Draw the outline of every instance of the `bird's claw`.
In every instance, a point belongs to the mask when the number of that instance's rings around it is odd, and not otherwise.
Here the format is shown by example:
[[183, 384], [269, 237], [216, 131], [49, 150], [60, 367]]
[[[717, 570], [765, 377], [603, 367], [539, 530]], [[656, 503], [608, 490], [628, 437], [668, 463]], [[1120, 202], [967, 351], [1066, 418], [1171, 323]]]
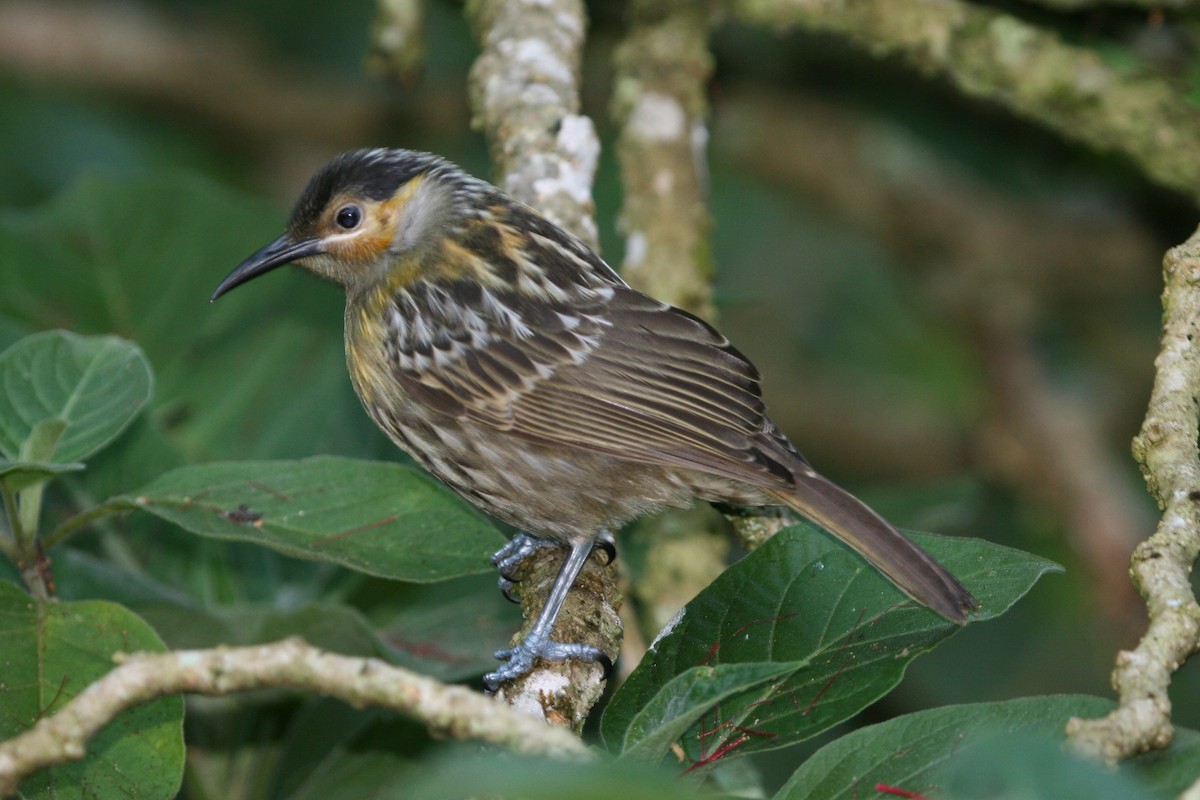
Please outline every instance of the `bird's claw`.
[[513, 594], [514, 585], [519, 582], [518, 573], [520, 567], [528, 558], [539, 550], [549, 547], [559, 547], [558, 543], [538, 538], [522, 532], [517, 534], [492, 556], [492, 562], [497, 568], [500, 575], [498, 583], [501, 592], [511, 602], [520, 602]]
[[[530, 673], [538, 660], [549, 661], [576, 660], [602, 664], [606, 680], [614, 668], [612, 659], [600, 649], [590, 645], [552, 641], [550, 637], [554, 622], [571, 587], [589, 555], [597, 549], [605, 550], [610, 565], [616, 557], [615, 541], [608, 531], [600, 530], [590, 542], [579, 541], [569, 544], [567, 555], [539, 616], [520, 645], [496, 651], [495, 657], [506, 662], [496, 670], [484, 676], [484, 683], [489, 693], [493, 693], [504, 683]], [[512, 590], [519, 580], [518, 571], [525, 560], [544, 547], [562, 547], [560, 543], [519, 532], [491, 558], [500, 572], [499, 587], [506, 597], [515, 602]]]
[[523, 676], [532, 671], [537, 660], [553, 661], [575, 660], [601, 664], [604, 671], [604, 679], [609, 679], [613, 669], [613, 663], [609, 656], [597, 647], [583, 644], [547, 641], [540, 644], [523, 643], [514, 647], [501, 649], [495, 652], [495, 657], [506, 662], [496, 670], [483, 676], [483, 681], [489, 694], [495, 693], [501, 684]]
[[[521, 581], [518, 575], [521, 565], [531, 556], [540, 550], [550, 547], [562, 547], [559, 543], [519, 532], [491, 557], [492, 563], [496, 566], [499, 573], [498, 586], [505, 598], [514, 603], [519, 603], [519, 598], [514, 594], [515, 585]], [[606, 556], [606, 566], [614, 563], [617, 557], [616, 540], [608, 530], [601, 530], [597, 533], [592, 549], [603, 551]]]
[[601, 550], [605, 553], [606, 559], [605, 566], [612, 565], [617, 560], [617, 550], [615, 537], [606, 529], [602, 529], [597, 533], [593, 544], [592, 551]]

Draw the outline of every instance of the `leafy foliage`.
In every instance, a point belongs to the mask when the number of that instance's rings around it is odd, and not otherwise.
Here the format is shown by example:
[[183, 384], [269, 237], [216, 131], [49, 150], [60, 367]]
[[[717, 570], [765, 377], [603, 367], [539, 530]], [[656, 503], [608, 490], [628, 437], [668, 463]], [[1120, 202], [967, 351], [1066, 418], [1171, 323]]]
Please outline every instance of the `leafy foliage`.
[[340, 564], [364, 573], [408, 581], [430, 581], [490, 570], [489, 556], [504, 542], [497, 530], [478, 513], [456, 499], [451, 492], [425, 475], [400, 465], [332, 457], [316, 457], [300, 461], [211, 463], [175, 469], [118, 502], [145, 510], [198, 535], [260, 543], [291, 555]]
[[0, 452], [10, 459], [23, 459], [72, 466], [108, 444], [130, 424], [152, 393], [152, 379], [148, 363], [139, 349], [115, 337], [85, 338], [65, 332], [49, 332], [29, 337], [0, 354], [0, 376], [6, 381], [0, 388]]
[[[781, 531], [760, 548], [728, 569], [681, 612], [680, 618], [653, 645], [639, 667], [619, 690], [605, 712], [602, 729], [610, 748], [625, 755], [658, 760], [672, 742], [697, 766], [726, 753], [739, 755], [786, 746], [815, 735], [853, 715], [891, 689], [899, 681], [908, 662], [955, 632], [958, 626], [907, 600], [896, 588], [825, 532], [810, 526], [797, 526]], [[982, 541], [916, 536], [916, 540], [962, 579], [982, 603], [977, 622], [1002, 614], [1044, 574], [1058, 568], [1051, 562]]]
[[[204, 300], [224, 269], [271, 235], [273, 210], [190, 178], [124, 184], [94, 177], [42, 209], [0, 217], [0, 329], [8, 337], [62, 323], [97, 337], [52, 330], [21, 338], [0, 356], [0, 483], [9, 502], [0, 580], [0, 737], [17, 735], [110, 668], [113, 652], [263, 642], [295, 634], [339, 652], [390, 659], [448, 680], [474, 680], [516, 620], [496, 594], [486, 558], [502, 541], [495, 526], [439, 485], [406, 465], [369, 459], [393, 451], [365, 419], [343, 376], [334, 294], [303, 280], [285, 295], [254, 285], [211, 308]], [[452, 748], [441, 754], [420, 726], [382, 714], [274, 692], [234, 702], [197, 703], [188, 723], [190, 792], [224, 797], [247, 759], [262, 767], [240, 796], [281, 798], [442, 797], [498, 793], [529, 797], [691, 797], [694, 777], [729, 769], [735, 758], [800, 743], [853, 716], [893, 689], [913, 659], [946, 641], [958, 628], [908, 601], [856, 556], [814, 527], [797, 525], [743, 558], [692, 601], [611, 700], [600, 726], [612, 762], [587, 766], [495, 759]], [[801, 766], [778, 797], [852, 797], [875, 782], [915, 792], [946, 782], [969, 796], [971, 773], [1016, 778], [1012, 763], [1029, 763], [1036, 780], [1093, 787], [1097, 774], [1044, 746], [1039, 759], [986, 744], [997, 729], [1059, 738], [1064, 715], [1102, 712], [1101, 700], [1066, 698], [947, 708], [910, 715], [836, 739]], [[28, 796], [172, 797], [184, 765], [180, 698], [165, 698], [126, 714], [92, 743], [85, 761], [38, 775], [21, 787]], [[972, 625], [1002, 615], [1055, 565], [1045, 560], [982, 541], [916, 536], [972, 589], [984, 604]], [[1200, 750], [1195, 733], [1180, 731], [1178, 747], [1120, 778], [1129, 798], [1181, 787]], [[53, 586], [64, 603], [39, 596]]]
[[[166, 649], [152, 628], [131, 612], [113, 603], [98, 601], [56, 603], [32, 599], [17, 587], [0, 582], [0, 639], [5, 643], [0, 665], [0, 740], [10, 738], [45, 716], [54, 713], [112, 668], [115, 653], [137, 651], [160, 652]], [[172, 798], [180, 786], [184, 757], [182, 697], [174, 696], [159, 699], [124, 714], [91, 741], [85, 760], [48, 769], [24, 781], [20, 788], [23, 798], [106, 797]]]
[[[0, 637], [7, 643], [0, 664], [0, 738], [14, 736], [57, 709], [110, 669], [115, 652], [166, 650], [161, 637], [135, 612], [103, 599], [56, 603], [43, 596], [56, 585], [40, 541], [63, 541], [87, 523], [119, 511], [142, 510], [204, 536], [265, 544], [285, 552], [394, 579], [422, 582], [479, 573], [502, 538], [491, 524], [429, 478], [403, 465], [324, 456], [302, 461], [243, 462], [186, 466], [166, 473], [135, 493], [110, 497], [43, 536], [38, 524], [46, 481], [84, 469], [82, 463], [126, 429], [149, 400], [153, 381], [147, 360], [136, 347], [113, 336], [87, 337], [57, 331], [27, 336], [0, 355], [0, 384], [6, 388], [0, 408], [0, 451], [8, 457], [0, 471], [10, 522], [0, 539], [14, 566], [22, 568], [33, 595], [0, 580]], [[83, 762], [45, 771], [21, 784], [28, 797], [173, 797], [183, 769], [182, 699], [169, 696], [126, 713], [93, 741]], [[327, 647], [385, 657], [398, 653], [403, 639], [386, 635], [349, 607], [325, 604], [287, 610], [245, 609], [206, 614], [209, 643], [275, 639], [300, 633]], [[147, 577], [130, 586], [128, 571], [75, 552], [71, 560], [116, 595], [137, 599], [166, 632], [176, 637], [183, 615], [192, 636], [205, 625], [188, 599]]]
[[[938, 790], [957, 798], [1027, 797], [1141, 799], [1161, 796], [1142, 781], [1167, 789], [1152, 758], [1143, 757], [1127, 764], [1116, 778], [1101, 766], [1066, 753], [1061, 747], [1063, 727], [1071, 716], [1098, 717], [1113, 709], [1110, 701], [1084, 696], [1054, 696], [929, 709], [855, 731], [822, 748], [795, 772], [774, 800], [852, 800], [880, 784], [931, 796]], [[1173, 761], [1181, 768], [1170, 791], [1175, 795], [1189, 785], [1185, 775], [1200, 769], [1200, 759], [1194, 746], [1177, 746]], [[1195, 733], [1184, 732], [1184, 738], [1194, 739]]]

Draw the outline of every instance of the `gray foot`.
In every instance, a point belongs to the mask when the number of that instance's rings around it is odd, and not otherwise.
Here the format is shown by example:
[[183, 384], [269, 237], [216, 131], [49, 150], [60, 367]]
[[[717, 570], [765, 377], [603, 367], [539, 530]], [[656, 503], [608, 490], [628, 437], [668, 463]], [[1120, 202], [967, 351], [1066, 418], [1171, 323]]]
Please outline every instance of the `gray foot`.
[[518, 678], [532, 671], [537, 661], [561, 661], [570, 659], [598, 663], [603, 666], [606, 680], [614, 668], [611, 660], [602, 650], [590, 645], [549, 641], [531, 642], [527, 640], [514, 647], [502, 649], [495, 652], [495, 657], [506, 662], [496, 670], [483, 676], [483, 681], [489, 693], [494, 693], [502, 683]]
[[516, 603], [520, 601], [513, 595], [513, 589], [518, 580], [516, 576], [521, 565], [525, 560], [538, 551], [550, 547], [563, 547], [559, 543], [535, 537], [520, 531], [492, 556], [492, 561], [499, 573], [498, 586], [508, 601]]
[[[503, 683], [531, 672], [537, 660], [554, 661], [573, 659], [600, 663], [604, 666], [606, 679], [612, 670], [612, 661], [604, 652], [591, 645], [557, 642], [550, 639], [554, 624], [566, 598], [586, 560], [595, 547], [613, 548], [612, 538], [605, 530], [592, 539], [572, 543], [541, 611], [522, 643], [496, 652], [496, 657], [507, 662], [497, 670], [484, 676], [484, 682], [490, 694]], [[556, 544], [521, 533], [499, 551], [493, 559], [501, 573], [500, 589], [508, 596], [514, 582], [515, 570], [525, 558], [543, 547]]]
[[[492, 563], [497, 567], [499, 574], [498, 585], [505, 598], [514, 603], [519, 603], [519, 599], [514, 595], [513, 590], [518, 582], [517, 573], [524, 561], [538, 551], [550, 547], [559, 548], [564, 546], [559, 542], [539, 538], [524, 532], [519, 532], [491, 557]], [[606, 564], [611, 564], [616, 561], [617, 553], [615, 538], [608, 530], [602, 529], [596, 534], [591, 551], [602, 550], [606, 556]]]

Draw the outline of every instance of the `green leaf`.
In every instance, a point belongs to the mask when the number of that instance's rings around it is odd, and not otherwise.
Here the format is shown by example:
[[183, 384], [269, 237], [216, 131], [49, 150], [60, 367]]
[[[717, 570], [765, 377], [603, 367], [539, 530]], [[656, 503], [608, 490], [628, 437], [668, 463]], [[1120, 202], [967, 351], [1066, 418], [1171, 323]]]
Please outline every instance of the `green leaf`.
[[61, 463], [80, 462], [107, 444], [125, 429], [151, 397], [153, 379], [146, 359], [135, 345], [113, 336], [85, 337], [62, 331], [51, 331], [26, 337], [0, 354], [0, 452], [9, 459]]
[[57, 463], [22, 461], [16, 461], [0, 458], [0, 480], [6, 481], [14, 491], [33, 485], [44, 482], [60, 474], [82, 470], [86, 467], [81, 463], [69, 463], [61, 464]]
[[1200, 772], [1200, 731], [1176, 727], [1171, 743], [1167, 748], [1143, 753], [1126, 762], [1135, 772], [1145, 785], [1168, 797], [1177, 797], [1182, 795], [1192, 786]]
[[391, 662], [444, 681], [454, 681], [476, 676], [495, 668], [494, 650], [508, 645], [513, 631], [519, 624], [519, 613], [497, 590], [494, 574], [486, 573], [434, 584], [396, 586], [392, 584], [379, 586], [387, 592], [374, 597], [357, 595], [350, 599], [364, 609], [387, 650], [387, 657]]
[[[909, 599], [849, 549], [816, 527], [805, 525], [787, 528], [721, 575], [681, 612], [681, 617], [662, 634], [605, 710], [600, 731], [612, 751], [642, 757], [664, 751], [655, 726], [647, 724], [646, 709], [669, 708], [675, 717], [699, 720], [676, 740], [692, 762], [709, 762], [796, 743], [848, 718], [886, 693], [899, 681], [908, 663], [955, 632], [959, 627]], [[1003, 613], [1044, 574], [1057, 568], [1052, 562], [983, 541], [913, 534], [913, 538], [957, 575], [982, 602], [975, 623]], [[696, 668], [727, 665], [786, 664], [787, 670], [714, 703], [682, 691], [677, 678]]]
[[373, 575], [414, 582], [431, 581], [490, 570], [489, 556], [504, 540], [495, 527], [446, 488], [423, 473], [399, 464], [323, 456], [297, 461], [233, 462], [187, 466], [172, 470], [122, 501], [206, 537], [256, 542], [292, 556], [339, 564]]
[[30, 330], [69, 325], [73, 330], [92, 333], [119, 331], [142, 346], [156, 371], [155, 420], [172, 443], [192, 459], [305, 457], [317, 452], [383, 458], [395, 449], [361, 410], [346, 373], [341, 331], [343, 299], [338, 288], [293, 269], [249, 285], [211, 305], [208, 301], [215, 286], [239, 261], [280, 233], [287, 210], [176, 170], [161, 176], [132, 180], [93, 174], [45, 204], [27, 211], [0, 210], [0, 326]]
[[[260, 547], [241, 545], [240, 561], [249, 561], [245, 571], [229, 579], [240, 583], [255, 581], [255, 595], [220, 603], [186, 592], [186, 575], [173, 582], [169, 566], [157, 561], [144, 571], [117, 565], [67, 547], [55, 551], [54, 570], [62, 595], [80, 598], [101, 596], [120, 602], [149, 622], [171, 648], [199, 648], [227, 644], [252, 644], [297, 635], [318, 646], [349, 654], [372, 655], [446, 682], [473, 677], [494, 668], [493, 651], [507, 644], [519, 620], [519, 612], [501, 596], [491, 572], [432, 583], [406, 584], [351, 575], [343, 570], [325, 567], [350, 579], [358, 588], [347, 598], [343, 587], [322, 587], [322, 579], [302, 571], [289, 577], [286, 568], [316, 567], [311, 562], [297, 562]], [[205, 569], [205, 558], [187, 549], [189, 544], [215, 545], [220, 543], [179, 532], [156, 538], [184, 553], [198, 569]], [[266, 563], [251, 557], [256, 555], [270, 557]], [[270, 558], [288, 563], [271, 565]]]
[[241, 646], [274, 642], [292, 636], [299, 636], [316, 647], [348, 655], [385, 658], [387, 650], [362, 615], [353, 608], [333, 603], [309, 603], [294, 609], [278, 609], [264, 606], [207, 608], [158, 602], [132, 605], [134, 609], [162, 635], [168, 646], [174, 649], [198, 649], [224, 645]]
[[612, 800], [696, 800], [696, 789], [663, 770], [652, 769], [644, 765], [623, 763], [618, 765], [601, 761], [584, 763], [545, 759], [522, 759], [501, 755], [480, 756], [460, 747], [447, 748], [440, 758], [425, 759], [416, 777], [405, 777], [406, 797], [435, 800], [448, 800], [482, 797], [518, 797], [524, 800]]
[[937, 772], [940, 776], [937, 785], [947, 796], [960, 800], [1001, 800], [1044, 797], [1056, 800], [1167, 800], [1163, 796], [1152, 792], [1128, 773], [1112, 773], [1102, 764], [1065, 749], [1061, 730], [1051, 733], [1023, 731], [1018, 734], [994, 730], [965, 740], [962, 752]]
[[1127, 763], [1116, 776], [1100, 765], [1071, 755], [1064, 747], [1064, 725], [1071, 716], [1098, 717], [1112, 709], [1111, 701], [1085, 696], [1048, 696], [947, 707], [914, 713], [855, 731], [823, 747], [799, 768], [776, 796], [774, 800], [846, 800], [877, 795], [871, 793], [878, 784], [920, 794], [964, 798], [1018, 798], [1031, 797], [1130, 800], [1160, 796], [1149, 792], [1139, 775], [1145, 772], [1144, 756]]
[[[0, 583], [0, 694], [0, 739], [10, 738], [27, 730], [39, 719], [54, 712], [113, 668], [113, 655], [118, 652], [164, 652], [163, 643], [146, 623], [123, 607], [102, 601], [58, 603], [36, 601], [11, 584]], [[173, 798], [181, 783], [184, 755], [182, 697], [171, 695], [124, 712], [87, 744], [86, 758], [36, 773], [21, 783], [20, 791], [23, 798], [93, 798], [102, 797]]]
[[777, 677], [793, 672], [803, 665], [790, 662], [781, 663], [759, 662], [755, 663], [694, 667], [676, 676], [651, 698], [649, 703], [635, 714], [624, 731], [624, 741], [620, 743], [610, 742], [610, 746], [629, 759], [656, 760], [676, 740], [713, 707], [734, 694], [765, 685]]
[[393, 753], [376, 751], [358, 752], [338, 751], [327, 755], [319, 765], [319, 770], [294, 791], [286, 795], [287, 800], [358, 800], [369, 797], [373, 800], [402, 800], [411, 797], [407, 779], [414, 769], [413, 762]]

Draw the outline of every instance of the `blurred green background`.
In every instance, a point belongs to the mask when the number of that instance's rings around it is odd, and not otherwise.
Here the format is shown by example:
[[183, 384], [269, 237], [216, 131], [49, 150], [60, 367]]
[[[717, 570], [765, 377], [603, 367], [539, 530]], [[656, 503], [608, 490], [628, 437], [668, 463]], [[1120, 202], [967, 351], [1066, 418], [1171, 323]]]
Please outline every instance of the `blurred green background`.
[[[1114, 651], [1137, 641], [1143, 611], [1126, 578], [1128, 551], [1152, 531], [1157, 516], [1128, 451], [1148, 397], [1157, 342], [1161, 256], [1196, 225], [1192, 201], [1153, 186], [1122, 160], [1090, 151], [830, 37], [721, 25], [714, 32], [713, 124], [708, 148], [720, 327], [762, 369], [771, 413], [818, 468], [860, 494], [903, 527], [989, 539], [1053, 558], [1066, 566], [998, 622], [969, 628], [915, 666], [870, 718], [936, 705], [1055, 692], [1107, 693]], [[240, 259], [275, 236], [308, 174], [340, 149], [380, 144], [435, 151], [489, 176], [485, 145], [470, 126], [465, 77], [477, 50], [457, 3], [429, 3], [424, 71], [397, 86], [364, 71], [375, 7], [373, 2], [140, 0], [120, 3], [0, 2], [0, 345], [48, 326], [122, 334], [144, 347], [159, 378], [153, 413], [57, 498], [61, 509], [139, 485], [166, 466], [192, 460], [337, 454], [403, 459], [361, 413], [341, 363], [341, 293], [304, 275], [271, 276], [210, 307], [207, 295]], [[264, 602], [287, 608], [344, 586], [329, 570], [242, 548], [173, 538], [135, 521], [81, 540], [79, 554], [58, 559], [64, 596], [138, 596], [87, 559], [138, 567], [162, 582], [139, 595], [146, 616], [165, 586], [217, 603]], [[1012, 9], [1099, 51], [1109, 63], [1189, 84], [1194, 29], [1121, 10], [1055, 15], [1016, 3]], [[605, 147], [595, 191], [605, 256], [620, 264], [619, 190], [608, 114], [612, 52], [622, 35], [622, 3], [591, 3], [592, 24], [584, 69], [584, 111], [596, 120]], [[1178, 723], [1200, 726], [1200, 680], [1193, 665], [1183, 668], [1173, 691]], [[370, 598], [389, 590], [357, 584], [343, 591]]]

